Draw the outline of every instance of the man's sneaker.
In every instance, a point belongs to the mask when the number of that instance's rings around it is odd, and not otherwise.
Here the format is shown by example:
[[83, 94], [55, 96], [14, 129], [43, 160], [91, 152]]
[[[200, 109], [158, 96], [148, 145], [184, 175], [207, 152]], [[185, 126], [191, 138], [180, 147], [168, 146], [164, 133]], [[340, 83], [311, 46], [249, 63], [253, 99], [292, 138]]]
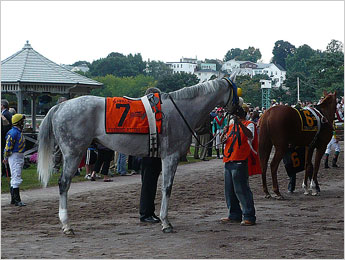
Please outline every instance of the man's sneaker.
[[85, 174], [85, 179], [90, 180], [91, 178], [91, 174], [87, 174], [86, 176]]
[[242, 226], [250, 226], [255, 225], [255, 222], [254, 222], [247, 220], [243, 220], [241, 223]]

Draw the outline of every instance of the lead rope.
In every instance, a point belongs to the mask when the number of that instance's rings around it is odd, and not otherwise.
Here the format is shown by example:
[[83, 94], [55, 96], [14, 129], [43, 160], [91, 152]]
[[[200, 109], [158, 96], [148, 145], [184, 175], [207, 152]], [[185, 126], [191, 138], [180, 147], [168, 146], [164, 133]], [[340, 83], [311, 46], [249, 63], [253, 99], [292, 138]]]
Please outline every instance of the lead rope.
[[193, 136], [201, 147], [206, 147], [204, 148], [208, 147], [209, 144], [214, 141], [217, 135], [217, 134], [208, 142], [204, 145], [202, 145], [199, 139], [192, 128], [191, 127], [187, 121], [178, 107], [171, 96], [168, 94], [169, 97], [176, 109], [182, 118], [185, 123], [192, 134]]

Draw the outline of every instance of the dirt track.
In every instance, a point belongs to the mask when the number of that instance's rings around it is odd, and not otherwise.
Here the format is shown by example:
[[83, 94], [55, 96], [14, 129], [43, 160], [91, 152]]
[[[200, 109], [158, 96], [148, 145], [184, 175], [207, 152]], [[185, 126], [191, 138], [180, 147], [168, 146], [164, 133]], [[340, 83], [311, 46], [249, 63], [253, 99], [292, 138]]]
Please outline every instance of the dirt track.
[[[235, 224], [221, 224], [219, 218], [226, 216], [226, 207], [224, 198], [223, 167], [221, 160], [214, 160], [179, 166], [176, 175], [169, 207], [169, 218], [176, 232], [171, 234], [162, 234], [160, 225], [140, 224], [138, 217], [138, 209], [140, 189], [140, 176], [114, 177], [114, 183], [93, 182], [81, 183], [73, 183], [69, 193], [69, 216], [76, 235], [72, 237], [63, 236], [58, 217], [58, 188], [53, 188], [22, 192], [22, 198], [29, 206], [20, 208], [9, 205], [9, 195], [2, 194], [1, 219], [1, 258], [8, 258], [224, 258], [344, 258], [344, 168], [343, 153], [341, 153], [340, 168], [322, 169], [318, 176], [322, 194], [317, 197], [303, 195], [301, 188], [303, 173], [297, 175], [296, 194], [287, 194], [288, 178], [281, 162], [278, 177], [281, 191], [286, 200], [265, 199], [262, 192], [260, 175], [249, 178], [254, 197], [257, 217], [257, 226], [245, 227]], [[156, 212], [159, 213], [161, 194], [158, 190]], [[271, 179], [268, 175], [268, 183], [271, 190]]]

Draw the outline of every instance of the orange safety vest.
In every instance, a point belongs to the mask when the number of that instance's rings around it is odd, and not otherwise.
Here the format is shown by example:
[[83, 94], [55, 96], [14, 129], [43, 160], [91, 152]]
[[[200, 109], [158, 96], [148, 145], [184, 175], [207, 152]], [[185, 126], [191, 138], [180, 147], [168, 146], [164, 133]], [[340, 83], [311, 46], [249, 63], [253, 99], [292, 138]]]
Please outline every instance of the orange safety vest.
[[[241, 145], [239, 148], [237, 140], [235, 142], [232, 153], [230, 155], [229, 151], [230, 145], [234, 142], [233, 137], [228, 138], [225, 146], [224, 153], [223, 162], [238, 161], [243, 161], [248, 159], [248, 171], [249, 175], [262, 174], [260, 163], [258, 152], [258, 136], [257, 129], [255, 123], [248, 121], [241, 122], [247, 127], [250, 123], [254, 123], [254, 138], [252, 141], [252, 146], [251, 148], [248, 142], [248, 138], [242, 131], [241, 127], [239, 127], [241, 141]], [[227, 137], [229, 136], [234, 126], [234, 124], [230, 125], [227, 133]]]

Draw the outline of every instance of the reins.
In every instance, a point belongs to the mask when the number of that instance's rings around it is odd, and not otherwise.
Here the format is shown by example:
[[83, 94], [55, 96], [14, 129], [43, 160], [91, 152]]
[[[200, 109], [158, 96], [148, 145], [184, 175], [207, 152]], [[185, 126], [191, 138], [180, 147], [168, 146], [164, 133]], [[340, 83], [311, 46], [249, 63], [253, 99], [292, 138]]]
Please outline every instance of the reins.
[[176, 109], [185, 123], [190, 131], [194, 137], [198, 142], [200, 145], [200, 141], [199, 139], [196, 135], [192, 128], [187, 121], [178, 107], [173, 99], [169, 93], [168, 95], [169, 97]]
[[[193, 136], [201, 147], [206, 147], [212, 142], [213, 142], [217, 135], [217, 134], [208, 142], [204, 145], [202, 145], [200, 141], [195, 132], [189, 124], [180, 110], [173, 99], [169, 93], [168, 95], [169, 99], [170, 99], [181, 117]], [[222, 78], [225, 79], [232, 87], [233, 93], [235, 93], [235, 89], [237, 94], [237, 86], [229, 79], [231, 78], [224, 78], [226, 77]], [[238, 104], [238, 96], [234, 94], [233, 97], [233, 102], [234, 104]], [[229, 96], [226, 103], [224, 107], [226, 108], [230, 100], [231, 96], [231, 90], [229, 93]]]

